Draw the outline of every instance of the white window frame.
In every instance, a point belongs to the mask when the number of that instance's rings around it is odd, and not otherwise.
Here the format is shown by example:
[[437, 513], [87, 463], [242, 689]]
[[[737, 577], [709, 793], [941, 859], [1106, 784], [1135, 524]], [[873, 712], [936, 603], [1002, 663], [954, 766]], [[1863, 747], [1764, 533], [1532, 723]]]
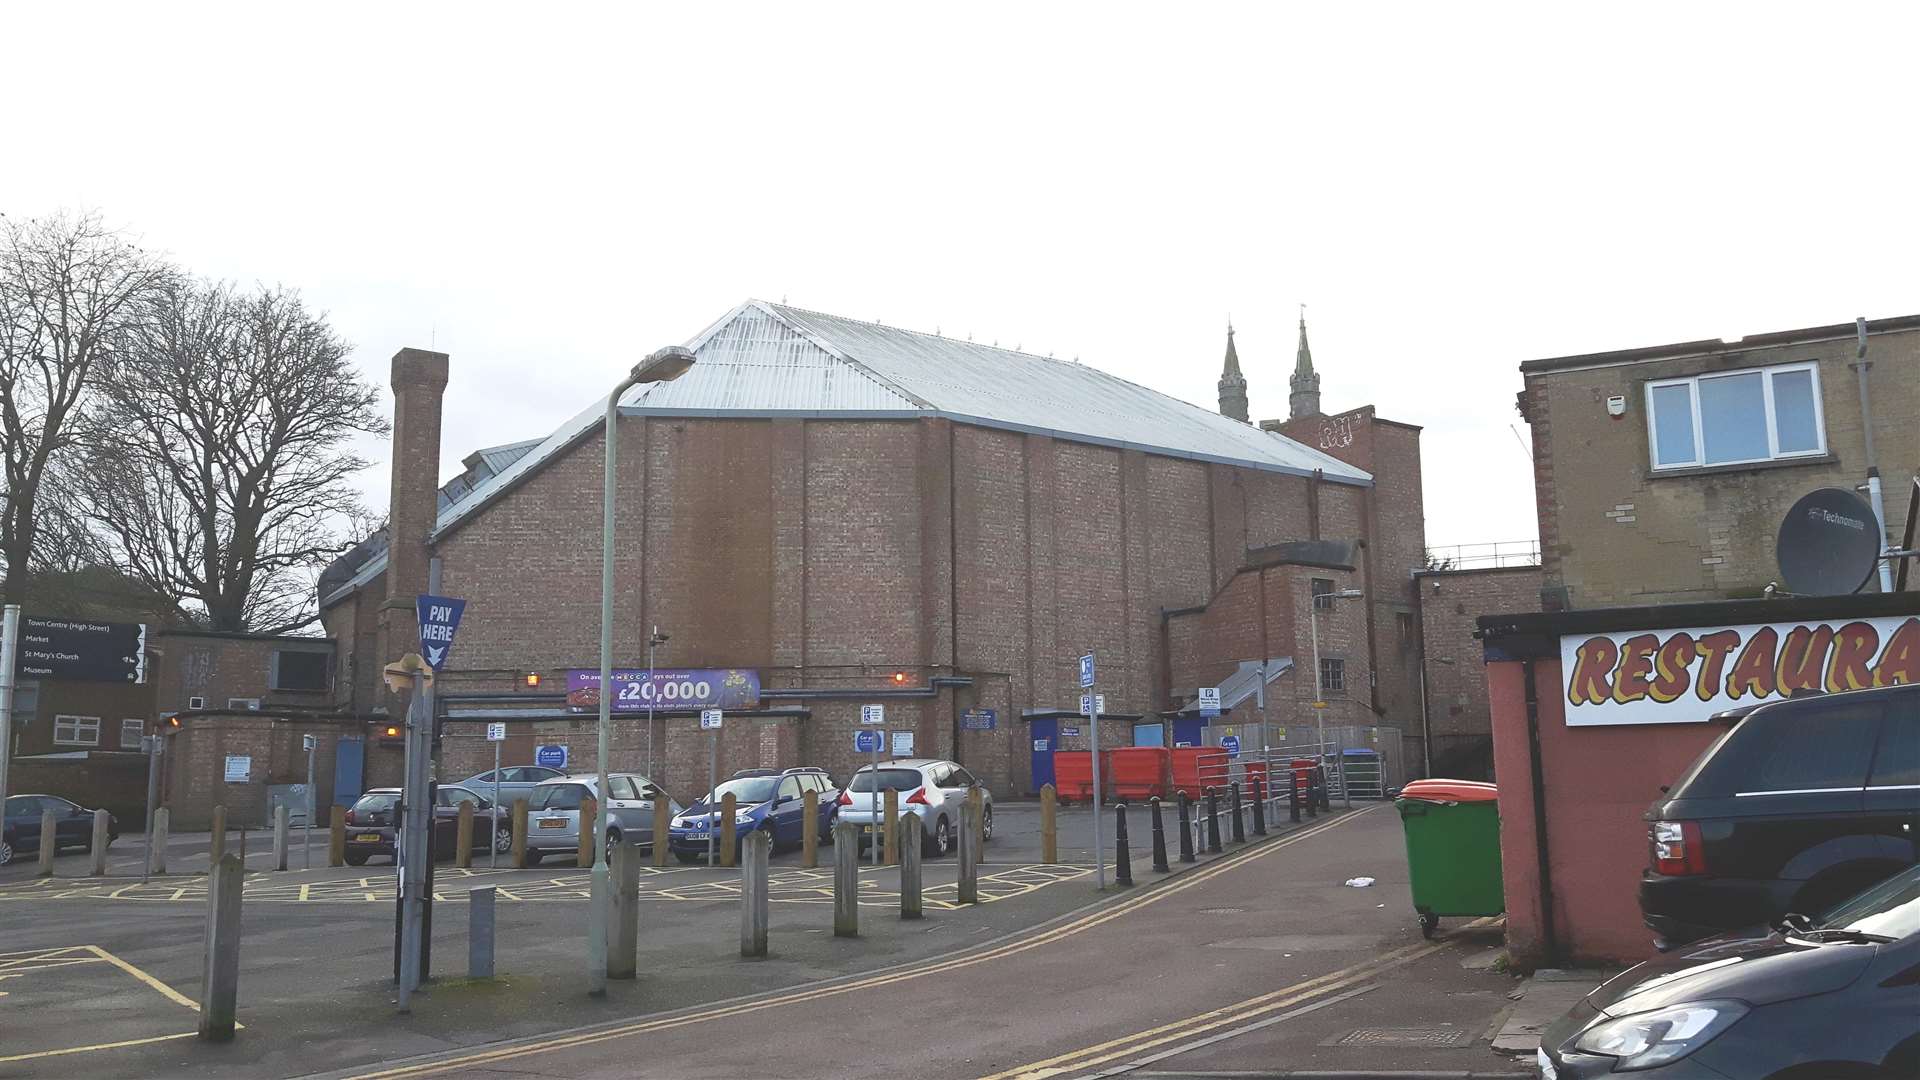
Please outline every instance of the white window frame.
[[[57, 714], [54, 718], [54, 745], [98, 747], [100, 734], [100, 717], [65, 714]], [[61, 729], [63, 722], [71, 728], [72, 737], [61, 738]], [[91, 739], [80, 739], [83, 727], [90, 727]]]
[[245, 698], [237, 697], [228, 698], [227, 707], [228, 711], [258, 711], [260, 707], [260, 699], [256, 697]]
[[[123, 749], [139, 747], [146, 733], [144, 720], [135, 718], [123, 718], [121, 722], [120, 737], [120, 745]], [[131, 738], [129, 738], [129, 725], [133, 725]]]
[[[1685, 377], [1649, 381], [1645, 386], [1643, 396], [1646, 408], [1649, 461], [1655, 472], [1742, 465], [1825, 456], [1828, 452], [1826, 437], [1819, 365], [1816, 360], [1795, 363], [1739, 369]], [[1762, 373], [1763, 407], [1767, 420], [1767, 457], [1711, 462], [1705, 460], [1703, 419], [1700, 402], [1699, 384], [1704, 381], [1755, 374]], [[1779, 448], [1778, 420], [1775, 408], [1773, 383], [1775, 374], [1800, 371], [1810, 372], [1815, 425], [1818, 445], [1811, 450], [1782, 452]], [[1685, 462], [1661, 463], [1658, 459], [1659, 444], [1657, 415], [1654, 400], [1657, 389], [1687, 386], [1690, 401], [1694, 452], [1692, 460]]]

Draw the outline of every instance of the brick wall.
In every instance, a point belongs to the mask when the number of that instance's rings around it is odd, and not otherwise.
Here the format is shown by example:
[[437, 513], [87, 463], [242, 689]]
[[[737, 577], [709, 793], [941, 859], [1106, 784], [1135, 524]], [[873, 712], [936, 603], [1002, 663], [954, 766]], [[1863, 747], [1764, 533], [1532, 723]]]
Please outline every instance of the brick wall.
[[[202, 697], [207, 708], [224, 709], [235, 698], [260, 699], [263, 709], [285, 707], [305, 710], [330, 707], [335, 699], [335, 690], [305, 691], [274, 690], [270, 682], [275, 651], [326, 651], [330, 668], [336, 651], [328, 639], [179, 633], [175, 632], [159, 635], [161, 659], [157, 672], [156, 705], [161, 712], [188, 711], [190, 698]], [[353, 605], [341, 605], [350, 613]]]
[[[15, 730], [13, 752], [18, 756], [91, 750], [114, 750], [123, 748], [122, 731], [124, 719], [141, 719], [144, 733], [153, 731], [155, 683], [129, 685], [117, 683], [37, 680], [36, 709], [31, 720]], [[89, 745], [56, 742], [56, 718], [62, 715], [98, 718], [98, 743]], [[10, 791], [26, 790], [10, 783]], [[138, 750], [137, 740], [128, 749]], [[149, 655], [150, 668], [155, 658]]]
[[[1434, 774], [1458, 779], [1492, 779], [1491, 718], [1483, 650], [1473, 636], [1478, 616], [1539, 610], [1539, 591], [1544, 572], [1538, 566], [1423, 572], [1415, 582], [1420, 594], [1421, 632], [1425, 641], [1428, 723], [1433, 740], [1431, 751]], [[1411, 761], [1422, 762], [1426, 750], [1416, 742], [1423, 733], [1417, 725], [1408, 728]]]
[[[1852, 488], [1865, 479], [1864, 439], [1853, 358], [1854, 338], [1763, 348], [1734, 345], [1692, 356], [1527, 374], [1521, 400], [1533, 433], [1537, 501], [1546, 581], [1569, 588], [1574, 607], [1685, 602], [1756, 595], [1770, 581], [1780, 580], [1774, 543], [1785, 512], [1801, 495], [1820, 487]], [[1822, 459], [1655, 475], [1650, 466], [1645, 385], [1652, 380], [1816, 359], [1829, 455]], [[1903, 523], [1920, 452], [1920, 332], [1874, 334], [1869, 340], [1877, 454], [1887, 493], [1887, 516], [1896, 529]], [[1623, 417], [1609, 416], [1605, 401], [1616, 394], [1627, 399]]]
[[[90, 754], [80, 759], [14, 761], [9, 768], [8, 795], [43, 794], [66, 798], [89, 810], [105, 808], [113, 814], [122, 837], [144, 829], [147, 764], [145, 757], [117, 754]], [[37, 822], [30, 828], [37, 833]]]
[[[270, 824], [268, 785], [305, 783], [308, 756], [302, 748], [302, 735], [318, 736], [314, 773], [320, 807], [330, 806], [333, 790], [336, 745], [341, 737], [364, 737], [366, 741], [364, 788], [399, 785], [402, 754], [397, 747], [384, 745], [364, 723], [351, 719], [285, 717], [264, 713], [216, 712], [184, 715], [181, 730], [170, 737], [164, 765], [163, 801], [170, 809], [171, 827], [179, 832], [209, 829], [214, 805], [227, 805], [230, 828], [245, 824], [255, 829]], [[228, 783], [223, 776], [228, 755], [251, 756], [250, 778], [244, 783]]]

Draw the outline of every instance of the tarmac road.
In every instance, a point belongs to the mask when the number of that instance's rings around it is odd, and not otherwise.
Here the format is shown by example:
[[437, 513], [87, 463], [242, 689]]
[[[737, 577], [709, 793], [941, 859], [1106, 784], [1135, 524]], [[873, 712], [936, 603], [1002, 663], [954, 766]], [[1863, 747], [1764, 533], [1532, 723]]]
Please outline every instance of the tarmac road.
[[[1484, 928], [1454, 926], [1439, 941], [1423, 942], [1411, 909], [1399, 823], [1390, 806], [1321, 822], [1109, 903], [1074, 912], [992, 943], [810, 986], [373, 1069], [351, 1070], [334, 1075], [392, 1078], [440, 1075], [699, 1078], [884, 1076], [1022, 1078], [1142, 1074], [1279, 1075], [1290, 1069], [1445, 1070], [1461, 1075], [1529, 1075], [1486, 1049], [1485, 1031], [1501, 1012], [1512, 981], [1483, 962], [1497, 942]], [[1359, 874], [1377, 878], [1372, 888], [1342, 885]]]

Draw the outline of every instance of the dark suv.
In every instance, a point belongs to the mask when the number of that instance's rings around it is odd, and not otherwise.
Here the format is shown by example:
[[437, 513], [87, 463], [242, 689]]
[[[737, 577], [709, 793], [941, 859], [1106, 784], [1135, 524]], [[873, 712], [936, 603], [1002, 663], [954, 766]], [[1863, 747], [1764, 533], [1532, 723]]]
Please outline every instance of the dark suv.
[[1650, 864], [1639, 887], [1642, 915], [1662, 952], [1723, 931], [1776, 924], [1789, 912], [1813, 915], [1920, 860], [1920, 685], [1904, 685], [1781, 701], [1753, 710], [1709, 748], [1671, 790], [1648, 809]]

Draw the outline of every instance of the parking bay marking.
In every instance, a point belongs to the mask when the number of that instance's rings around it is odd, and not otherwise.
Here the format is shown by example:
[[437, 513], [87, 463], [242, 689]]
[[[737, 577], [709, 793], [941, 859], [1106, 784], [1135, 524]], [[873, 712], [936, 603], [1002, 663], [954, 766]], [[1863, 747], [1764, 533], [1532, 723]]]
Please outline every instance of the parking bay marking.
[[[0, 953], [0, 978], [15, 978], [35, 972], [86, 963], [105, 963], [129, 975], [174, 1003], [199, 1013], [200, 1005], [135, 965], [96, 945], [84, 945]], [[1, 1056], [0, 1064], [60, 1057], [95, 1051], [117, 1049], [194, 1037], [198, 1032], [189, 1031], [178, 1033]], [[23, 967], [36, 961], [42, 962], [40, 967]], [[84, 956], [71, 955], [84, 952]]]
[[427, 1075], [559, 1049], [571, 1048], [765, 1010], [794, 1005], [941, 974], [1036, 949], [1103, 924], [1194, 887], [1224, 873], [1362, 817], [1378, 808], [1370, 807], [1333, 818], [1215, 860], [1134, 897], [1108, 905], [1028, 937], [975, 952], [964, 952], [933, 963], [916, 963], [854, 979], [768, 997], [757, 996], [684, 1014], [590, 1030], [458, 1056], [414, 1063], [354, 1076], [356, 1080], [376, 1080]]

